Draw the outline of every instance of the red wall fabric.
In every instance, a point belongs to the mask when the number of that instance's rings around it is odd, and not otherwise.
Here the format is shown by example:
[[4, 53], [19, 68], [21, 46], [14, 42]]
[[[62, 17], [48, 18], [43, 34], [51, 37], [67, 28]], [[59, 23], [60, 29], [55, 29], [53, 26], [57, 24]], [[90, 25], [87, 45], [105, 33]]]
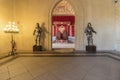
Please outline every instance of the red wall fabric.
[[71, 24], [72, 25], [76, 24], [75, 23], [75, 16], [52, 16], [52, 22], [58, 21], [59, 23], [59, 21], [64, 22], [65, 22], [69, 21]]
[[[68, 34], [68, 36], [74, 36], [74, 28], [75, 20], [75, 16], [52, 16], [52, 22], [53, 26], [52, 31], [53, 34], [51, 35], [56, 36], [56, 33], [59, 32], [59, 28], [62, 24], [65, 28], [65, 30]], [[68, 23], [71, 27], [72, 25], [71, 29], [70, 28], [68, 25]], [[68, 30], [72, 30], [70, 31]], [[57, 31], [56, 32], [56, 30], [57, 30]]]

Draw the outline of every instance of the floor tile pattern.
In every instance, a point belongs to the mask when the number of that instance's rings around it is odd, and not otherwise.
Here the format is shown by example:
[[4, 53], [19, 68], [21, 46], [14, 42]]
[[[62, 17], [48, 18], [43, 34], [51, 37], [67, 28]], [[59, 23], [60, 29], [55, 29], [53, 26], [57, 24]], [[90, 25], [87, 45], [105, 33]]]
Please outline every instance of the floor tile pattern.
[[106, 56], [104, 57], [20, 57], [16, 58], [13, 60], [6, 63], [7, 64], [0, 65], [0, 80], [120, 80], [120, 61], [110, 58]]

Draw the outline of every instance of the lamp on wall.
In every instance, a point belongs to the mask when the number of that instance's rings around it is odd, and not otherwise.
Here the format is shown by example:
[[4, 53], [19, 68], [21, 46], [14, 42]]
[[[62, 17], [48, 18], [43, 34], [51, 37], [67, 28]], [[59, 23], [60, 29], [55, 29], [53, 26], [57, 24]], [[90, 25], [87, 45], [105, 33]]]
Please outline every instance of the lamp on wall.
[[114, 0], [115, 3], [119, 2], [117, 1], [119, 0]]
[[10, 33], [11, 35], [11, 49], [12, 49], [10, 53], [12, 55], [16, 54], [14, 53], [15, 41], [13, 37], [13, 34], [20, 32], [19, 31], [17, 24], [14, 22], [7, 22], [9, 23], [5, 26], [4, 31], [6, 33]]

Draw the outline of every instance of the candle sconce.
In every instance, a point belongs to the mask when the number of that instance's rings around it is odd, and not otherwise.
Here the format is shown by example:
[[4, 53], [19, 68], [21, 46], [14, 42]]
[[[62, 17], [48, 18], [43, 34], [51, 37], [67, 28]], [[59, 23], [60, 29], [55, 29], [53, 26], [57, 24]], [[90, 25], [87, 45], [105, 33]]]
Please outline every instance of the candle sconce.
[[117, 1], [119, 0], [114, 0], [115, 3], [119, 2]]

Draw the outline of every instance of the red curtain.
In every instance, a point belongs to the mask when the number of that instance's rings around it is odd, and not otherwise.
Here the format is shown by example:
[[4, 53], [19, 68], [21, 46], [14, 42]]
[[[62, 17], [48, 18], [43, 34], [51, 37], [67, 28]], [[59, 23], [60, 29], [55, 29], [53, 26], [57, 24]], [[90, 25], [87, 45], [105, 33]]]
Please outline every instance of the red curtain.
[[[65, 27], [65, 31], [67, 31], [69, 36], [74, 36], [74, 28], [75, 20], [75, 16], [52, 16], [52, 22], [53, 26], [52, 30], [53, 36], [56, 36], [56, 33], [60, 30], [58, 30], [61, 25], [63, 25]], [[71, 29], [70, 27], [71, 25]], [[69, 24], [69, 25], [68, 26], [68, 24]], [[57, 31], [56, 32], [56, 30], [57, 30]]]
[[75, 16], [52, 16], [52, 22], [57, 22], [55, 21], [61, 22], [59, 21], [64, 22], [70, 22], [71, 25], [74, 25], [75, 23]]

